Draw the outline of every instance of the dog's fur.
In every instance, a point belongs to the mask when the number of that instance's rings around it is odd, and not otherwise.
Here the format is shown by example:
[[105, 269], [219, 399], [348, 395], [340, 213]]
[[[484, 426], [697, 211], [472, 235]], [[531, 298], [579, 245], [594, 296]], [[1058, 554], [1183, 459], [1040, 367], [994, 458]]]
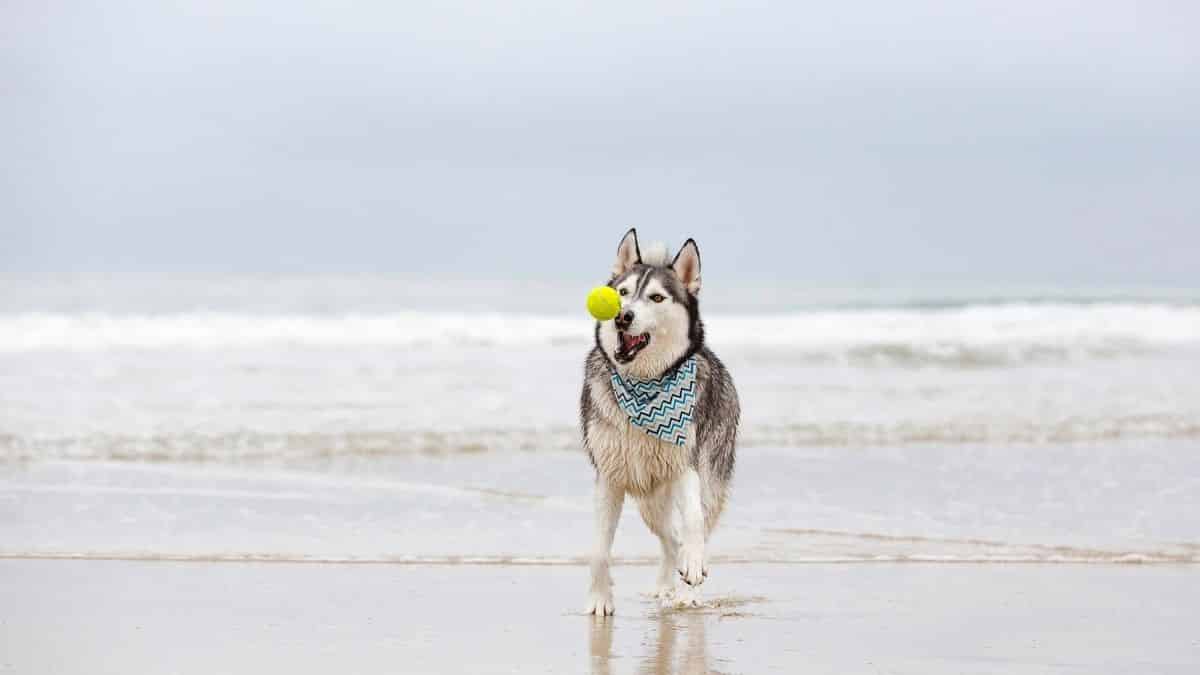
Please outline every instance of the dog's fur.
[[[734, 467], [736, 437], [740, 408], [733, 382], [721, 361], [704, 345], [704, 330], [699, 311], [700, 263], [698, 246], [690, 238], [669, 263], [665, 247], [642, 251], [633, 228], [622, 239], [608, 285], [622, 293], [622, 311], [617, 319], [596, 323], [594, 347], [586, 359], [580, 412], [584, 446], [595, 470], [595, 546], [591, 566], [591, 583], [586, 612], [602, 616], [614, 612], [609, 569], [612, 542], [626, 494], [634, 496], [648, 528], [660, 539], [663, 554], [656, 594], [664, 604], [696, 604], [694, 591], [708, 575], [704, 548], [725, 504]], [[686, 444], [682, 447], [662, 440], [633, 425], [617, 403], [610, 381], [611, 372], [643, 379], [658, 378], [677, 367], [694, 354], [697, 358], [697, 396]], [[621, 334], [650, 336], [648, 344], [630, 355], [624, 347]], [[675, 592], [676, 573], [689, 586]]]

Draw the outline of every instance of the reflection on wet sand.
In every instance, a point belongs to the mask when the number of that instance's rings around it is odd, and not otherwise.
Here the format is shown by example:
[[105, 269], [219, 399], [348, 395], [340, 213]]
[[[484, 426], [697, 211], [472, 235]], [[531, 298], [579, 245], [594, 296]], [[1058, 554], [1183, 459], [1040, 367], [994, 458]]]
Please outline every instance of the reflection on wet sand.
[[[642, 659], [637, 673], [645, 675], [703, 675], [709, 673], [706, 635], [705, 614], [686, 612], [676, 613], [664, 612], [659, 614], [653, 630], [642, 643], [647, 646], [647, 652]], [[593, 619], [590, 626], [590, 644], [591, 674], [596, 675], [610, 675], [611, 671], [613, 630], [615, 619], [611, 617]], [[676, 655], [676, 644], [682, 638], [685, 642], [682, 654]]]
[[[643, 659], [639, 672], [644, 674], [667, 675], [701, 675], [709, 673], [705, 625], [706, 615], [691, 612], [675, 613], [665, 612], [659, 615], [657, 626], [657, 640], [647, 642], [656, 646], [652, 654], [647, 654]], [[685, 634], [685, 644], [682, 654], [676, 659], [676, 643], [681, 633]]]
[[589, 648], [591, 667], [590, 672], [594, 675], [610, 675], [610, 665], [614, 617], [596, 617], [589, 622], [590, 630], [590, 639]]

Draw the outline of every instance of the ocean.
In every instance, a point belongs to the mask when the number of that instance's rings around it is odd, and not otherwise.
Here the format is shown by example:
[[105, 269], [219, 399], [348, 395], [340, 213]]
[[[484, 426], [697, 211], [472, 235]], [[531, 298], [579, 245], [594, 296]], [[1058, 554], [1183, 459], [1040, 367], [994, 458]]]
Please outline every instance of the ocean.
[[[583, 357], [591, 343], [592, 323], [583, 308], [586, 283], [450, 283], [319, 279], [3, 282], [0, 291], [0, 457], [233, 461], [332, 455], [568, 450], [578, 447], [577, 402]], [[727, 289], [703, 300], [709, 344], [731, 368], [744, 401], [742, 447], [1074, 442], [1143, 438], [1200, 440], [1200, 295], [1175, 291], [925, 290], [762, 288]]]
[[[593, 326], [583, 307], [589, 282], [444, 282], [325, 278], [0, 281], [0, 554], [187, 558], [578, 562], [588, 547], [590, 471], [579, 447], [577, 400]], [[744, 404], [735, 499], [718, 537], [717, 559], [752, 561], [840, 560], [1195, 561], [1200, 547], [1200, 292], [1154, 289], [952, 288], [816, 288], [794, 285], [721, 286], [715, 279], [702, 297], [709, 344], [731, 369]], [[656, 548], [640, 524], [623, 525], [617, 555], [648, 562]]]

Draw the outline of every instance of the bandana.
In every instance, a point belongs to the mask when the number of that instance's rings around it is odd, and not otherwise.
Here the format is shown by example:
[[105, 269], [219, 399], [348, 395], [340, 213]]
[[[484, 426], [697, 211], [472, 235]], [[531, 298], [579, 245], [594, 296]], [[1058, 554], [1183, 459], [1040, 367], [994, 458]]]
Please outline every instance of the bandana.
[[618, 404], [628, 415], [632, 424], [642, 428], [649, 434], [679, 446], [685, 445], [687, 425], [692, 419], [696, 395], [696, 356], [691, 356], [672, 372], [657, 379], [642, 380], [633, 378], [623, 378], [614, 371], [611, 376], [612, 387]]

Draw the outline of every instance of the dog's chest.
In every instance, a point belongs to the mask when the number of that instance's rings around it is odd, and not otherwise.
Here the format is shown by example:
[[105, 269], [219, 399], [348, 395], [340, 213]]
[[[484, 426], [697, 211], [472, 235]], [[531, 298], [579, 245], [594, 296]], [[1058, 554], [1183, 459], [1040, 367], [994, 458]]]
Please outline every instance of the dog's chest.
[[663, 483], [679, 476], [687, 466], [694, 438], [689, 437], [685, 446], [679, 446], [648, 434], [645, 430], [630, 423], [627, 415], [617, 404], [607, 383], [593, 381], [592, 397], [593, 403], [593, 416], [588, 421], [587, 444], [598, 471], [610, 484], [636, 494], [646, 494]]

